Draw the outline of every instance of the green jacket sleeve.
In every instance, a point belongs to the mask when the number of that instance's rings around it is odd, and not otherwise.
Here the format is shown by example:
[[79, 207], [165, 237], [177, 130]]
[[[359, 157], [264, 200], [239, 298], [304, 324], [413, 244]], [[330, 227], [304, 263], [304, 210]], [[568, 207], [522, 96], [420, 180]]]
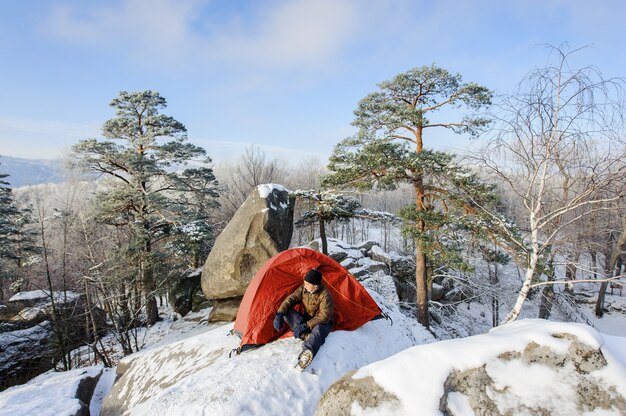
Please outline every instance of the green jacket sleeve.
[[320, 324], [324, 324], [330, 322], [333, 317], [334, 307], [334, 303], [332, 297], [328, 291], [324, 290], [320, 302], [320, 306], [318, 312], [315, 317], [306, 322], [311, 330], [316, 326]]
[[292, 307], [302, 302], [303, 294], [303, 284], [290, 295], [283, 301], [278, 310], [278, 313], [286, 314]]

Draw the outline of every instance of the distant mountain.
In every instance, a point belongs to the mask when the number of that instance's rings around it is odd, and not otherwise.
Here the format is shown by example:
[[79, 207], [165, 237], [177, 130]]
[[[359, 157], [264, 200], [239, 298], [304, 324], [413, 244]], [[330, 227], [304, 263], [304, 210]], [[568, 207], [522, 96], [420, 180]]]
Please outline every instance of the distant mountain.
[[13, 188], [29, 185], [33, 185], [45, 183], [58, 183], [62, 181], [62, 177], [61, 173], [62, 163], [60, 159], [50, 160], [24, 159], [0, 155], [0, 174], [6, 174], [11, 175], [4, 179]]

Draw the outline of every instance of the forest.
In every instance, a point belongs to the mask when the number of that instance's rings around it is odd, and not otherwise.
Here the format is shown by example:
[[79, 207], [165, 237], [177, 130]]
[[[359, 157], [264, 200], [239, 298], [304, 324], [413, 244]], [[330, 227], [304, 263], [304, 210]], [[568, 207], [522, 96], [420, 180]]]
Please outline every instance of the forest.
[[[65, 182], [11, 188], [11, 177], [3, 173], [0, 157], [0, 305], [6, 304], [15, 294], [43, 289], [49, 298], [55, 369], [68, 370], [80, 365], [71, 353], [77, 346], [88, 346], [94, 362], [113, 367], [119, 358], [106, 348], [101, 339], [111, 333], [125, 356], [142, 349], [141, 330], [160, 321], [159, 307], [177, 302], [182, 282], [202, 268], [216, 238], [257, 185], [279, 183], [290, 190], [296, 202], [292, 247], [303, 246], [319, 238], [321, 251], [327, 252], [329, 238], [353, 244], [374, 240], [386, 251], [411, 258], [414, 278], [401, 282], [411, 294], [403, 297], [403, 311], [428, 328], [454, 316], [455, 307], [478, 301], [491, 307], [493, 327], [517, 319], [528, 298], [540, 299], [539, 317], [549, 319], [554, 299], [574, 292], [578, 284], [592, 284], [596, 316], [603, 315], [605, 292], [622, 287], [626, 244], [626, 141], [624, 119], [624, 79], [605, 79], [597, 67], [572, 67], [570, 59], [577, 52], [550, 47], [547, 65], [530, 70], [511, 93], [501, 93], [469, 81], [434, 64], [402, 71], [354, 104], [354, 135], [339, 139], [328, 161], [309, 156], [294, 165], [250, 145], [238, 159], [213, 163], [210, 151], [190, 143], [183, 114], [168, 115], [166, 98], [155, 91], [122, 92], [109, 103], [113, 116], [102, 124], [101, 137], [79, 140], [65, 159]], [[468, 142], [467, 152], [456, 154], [432, 149], [440, 130], [460, 135]], [[463, 295], [447, 304], [432, 299], [433, 284], [451, 276]], [[22, 329], [17, 323], [6, 320], [1, 306], [0, 333]], [[502, 279], [504, 267], [515, 267], [516, 279]]]

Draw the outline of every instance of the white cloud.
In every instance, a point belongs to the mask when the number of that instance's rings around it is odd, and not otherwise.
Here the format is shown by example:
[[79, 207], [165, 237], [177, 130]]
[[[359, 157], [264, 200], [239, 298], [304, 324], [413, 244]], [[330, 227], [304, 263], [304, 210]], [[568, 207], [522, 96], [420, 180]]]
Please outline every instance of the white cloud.
[[24, 118], [16, 118], [0, 117], [0, 148], [3, 154], [19, 157], [32, 158], [42, 158], [47, 159], [59, 157], [61, 153], [80, 140], [92, 137], [99, 137], [100, 126], [95, 124], [79, 123], [72, 123], [48, 120], [36, 120]]
[[[360, 11], [355, 2], [347, 1], [323, 0], [312, 1], [302, 0], [295, 0], [287, 2], [277, 3], [275, 7], [260, 11], [251, 27], [239, 27], [231, 22], [221, 28], [215, 39], [216, 57], [227, 57], [233, 60], [273, 66], [323, 65], [337, 55], [350, 42], [357, 31]], [[247, 25], [251, 22], [243, 22]]]
[[174, 61], [194, 46], [195, 38], [190, 28], [199, 10], [200, 0], [122, 0], [114, 4], [110, 3], [82, 3], [77, 6], [53, 5], [44, 29], [65, 41], [81, 45], [102, 47], [127, 54], [134, 59], [142, 59], [148, 57], [158, 57], [160, 62]]
[[211, 70], [211, 65], [220, 64], [239, 68], [244, 65], [253, 71], [261, 66], [272, 68], [322, 68], [341, 56], [345, 48], [365, 30], [371, 30], [365, 22], [375, 17], [371, 9], [385, 10], [384, 2], [352, 0], [295, 0], [252, 3], [248, 10], [237, 10], [230, 12], [210, 10], [219, 6], [204, 0], [120, 0], [114, 3], [84, 3], [80, 5], [55, 5], [51, 9], [43, 30], [68, 43], [101, 48], [111, 53], [120, 53], [137, 61], [150, 57], [150, 63], [171, 64], [194, 66], [200, 65]]

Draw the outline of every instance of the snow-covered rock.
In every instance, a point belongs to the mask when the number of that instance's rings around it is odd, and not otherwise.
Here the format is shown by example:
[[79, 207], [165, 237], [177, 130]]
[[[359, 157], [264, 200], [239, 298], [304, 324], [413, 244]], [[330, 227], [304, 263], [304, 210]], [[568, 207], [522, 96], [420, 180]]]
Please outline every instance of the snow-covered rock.
[[[293, 202], [284, 186], [272, 185], [260, 185], [254, 189], [218, 237], [204, 265], [201, 278], [201, 287], [206, 298], [210, 300], [232, 299], [236, 298], [241, 299], [251, 279], [269, 258], [289, 247], [293, 229]], [[213, 310], [216, 313], [220, 306], [216, 304]]]
[[385, 252], [381, 247], [377, 245], [373, 245], [370, 250], [369, 252], [369, 256], [372, 260], [384, 263], [390, 266], [392, 262], [391, 255]]
[[294, 368], [303, 342], [293, 338], [280, 340], [229, 358], [229, 352], [239, 346], [239, 338], [228, 335], [232, 325], [227, 324], [178, 342], [126, 357], [117, 368], [121, 375], [103, 404], [102, 415], [136, 414], [147, 415], [179, 415], [202, 414], [228, 415], [285, 414], [313, 414], [319, 398], [327, 387], [347, 372], [391, 355], [415, 344], [433, 341], [433, 337], [413, 320], [406, 318], [394, 305], [387, 305], [381, 297], [373, 293], [374, 298], [394, 322], [383, 319], [372, 321], [354, 331], [336, 331], [331, 333], [315, 358], [309, 370], [302, 372]]
[[[35, 290], [29, 291], [18, 292], [10, 298], [7, 305], [10, 309], [18, 311], [25, 308], [36, 306], [44, 307], [51, 305], [51, 296], [49, 291], [39, 290]], [[68, 291], [54, 291], [52, 294], [57, 305], [62, 305], [78, 301], [81, 297], [79, 293]]]
[[[365, 256], [360, 249], [340, 240], [331, 238], [327, 238], [327, 243], [328, 255], [336, 261], [340, 263], [349, 258], [355, 260], [361, 259]], [[317, 251], [321, 251], [321, 240], [318, 239], [311, 242], [308, 246], [310, 248]]]
[[559, 323], [540, 320], [522, 320], [495, 329], [488, 333], [468, 338], [445, 341], [410, 348], [385, 360], [372, 364], [346, 376], [329, 388], [320, 400], [316, 415], [368, 414], [421, 415], [523, 414], [580, 415], [586, 414], [621, 415], [626, 414], [626, 338], [603, 336], [586, 325]]
[[90, 414], [89, 405], [96, 385], [103, 371], [102, 366], [78, 369], [65, 372], [52, 372], [43, 374], [23, 385], [12, 387], [0, 393], [0, 416], [86, 416]]
[[0, 389], [22, 383], [43, 372], [51, 368], [51, 364], [54, 352], [52, 346], [52, 325], [49, 321], [45, 321], [29, 328], [9, 331], [0, 333]]

